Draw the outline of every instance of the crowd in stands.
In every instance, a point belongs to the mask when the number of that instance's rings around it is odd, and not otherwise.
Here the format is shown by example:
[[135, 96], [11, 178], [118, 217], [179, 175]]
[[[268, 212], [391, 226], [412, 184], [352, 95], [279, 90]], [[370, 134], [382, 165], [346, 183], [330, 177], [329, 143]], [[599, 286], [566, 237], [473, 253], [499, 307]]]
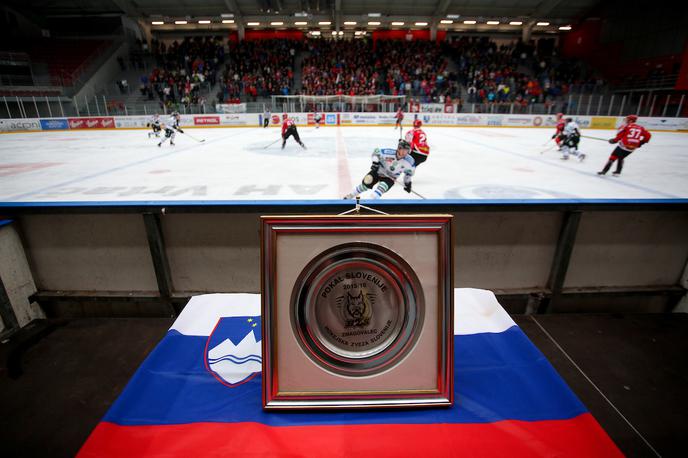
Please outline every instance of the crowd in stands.
[[140, 92], [150, 100], [159, 99], [160, 103], [169, 108], [201, 104], [205, 104], [206, 100], [201, 90], [202, 86], [211, 87], [216, 83], [218, 71], [225, 60], [225, 49], [221, 37], [187, 37], [182, 42], [175, 41], [168, 46], [164, 43], [156, 40], [152, 42], [151, 51], [156, 61], [156, 67], [147, 75], [142, 76], [140, 82]]
[[524, 107], [534, 103], [552, 104], [563, 99], [570, 91], [572, 85], [585, 86], [600, 84], [601, 80], [594, 79], [587, 73], [587, 69], [579, 62], [571, 62], [558, 59], [552, 42], [542, 40], [537, 48], [519, 41], [500, 45], [486, 37], [464, 37], [446, 45], [458, 67], [459, 80], [466, 90], [466, 99], [467, 103], [488, 104], [514, 104]]
[[294, 63], [296, 54], [301, 48], [299, 42], [294, 40], [274, 40], [247, 41], [239, 43], [230, 43], [229, 56], [223, 80], [224, 84], [218, 96], [218, 102], [234, 102], [240, 100], [243, 95], [244, 100], [255, 100], [258, 96], [265, 97], [272, 95], [288, 95], [292, 93], [294, 84]]
[[303, 60], [302, 75], [302, 93], [308, 95], [371, 95], [380, 94], [413, 96], [424, 102], [436, 101], [441, 98], [459, 95], [456, 80], [447, 70], [448, 62], [440, 47], [433, 42], [417, 41], [412, 42], [389, 40], [379, 40], [374, 43], [369, 40], [360, 39], [351, 41], [335, 40], [311, 40], [305, 45], [310, 56]]
[[[464, 37], [439, 44], [433, 41], [377, 40], [363, 39], [345, 40], [323, 39], [287, 40], [283, 39], [228, 42], [225, 57], [225, 44], [220, 37], [194, 37], [168, 45], [153, 39], [149, 52], [156, 58], [157, 65], [150, 73], [141, 77], [141, 92], [151, 100], [158, 98], [162, 104], [169, 106], [206, 103], [199, 90], [202, 84], [212, 88], [217, 80], [220, 84], [216, 99], [220, 104], [252, 100], [273, 95], [405, 95], [415, 102], [428, 103], [514, 104], [525, 107], [534, 103], [550, 104], [565, 97], [573, 84], [596, 85], [601, 82], [592, 77], [580, 62], [570, 62], [557, 57], [553, 40], [540, 39], [537, 46], [518, 41], [498, 43], [487, 37]], [[300, 89], [296, 90], [294, 75], [297, 55], [303, 52]], [[226, 60], [224, 73], [218, 74]]]

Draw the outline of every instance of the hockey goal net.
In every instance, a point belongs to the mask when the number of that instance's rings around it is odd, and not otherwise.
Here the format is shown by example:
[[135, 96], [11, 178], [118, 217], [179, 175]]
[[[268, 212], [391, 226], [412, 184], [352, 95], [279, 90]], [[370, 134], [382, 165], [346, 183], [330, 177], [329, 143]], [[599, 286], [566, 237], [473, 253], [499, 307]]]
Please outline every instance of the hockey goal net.
[[406, 96], [379, 95], [361, 96], [328, 95], [324, 96], [302, 95], [288, 95], [286, 96], [272, 96], [272, 111], [293, 112], [312, 112], [316, 111], [325, 112], [394, 112], [400, 107], [404, 108], [406, 101]]

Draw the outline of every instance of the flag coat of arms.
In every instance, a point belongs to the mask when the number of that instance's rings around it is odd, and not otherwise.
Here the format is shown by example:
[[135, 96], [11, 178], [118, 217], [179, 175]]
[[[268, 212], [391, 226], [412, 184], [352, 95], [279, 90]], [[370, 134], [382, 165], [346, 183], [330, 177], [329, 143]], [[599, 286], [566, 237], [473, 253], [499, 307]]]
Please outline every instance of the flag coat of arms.
[[476, 455], [481, 456], [622, 456], [617, 447], [544, 357], [507, 314], [490, 291], [458, 288], [455, 292], [455, 404], [450, 408], [331, 412], [266, 412], [262, 410], [260, 296], [256, 294], [212, 294], [193, 297], [160, 343], [145, 360], [79, 452], [80, 457], [137, 456], [342, 456], [408, 457]]

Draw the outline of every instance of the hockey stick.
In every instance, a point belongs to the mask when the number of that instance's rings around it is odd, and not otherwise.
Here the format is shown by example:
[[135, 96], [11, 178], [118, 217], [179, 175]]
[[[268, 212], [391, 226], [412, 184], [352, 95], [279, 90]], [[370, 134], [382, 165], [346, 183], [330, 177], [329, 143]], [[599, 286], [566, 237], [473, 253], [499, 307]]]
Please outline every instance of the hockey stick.
[[544, 154], [544, 153], [553, 149], [557, 146], [555, 145], [551, 145], [553, 146], [549, 146], [549, 147], [544, 149], [540, 151], [540, 154]]
[[269, 147], [273, 145], [283, 139], [281, 137], [276, 140], [265, 146], [263, 149], [267, 149]]
[[[410, 192], [421, 198], [425, 200], [427, 200], [426, 198], [412, 189], [411, 190]], [[396, 181], [395, 182], [395, 183], [401, 186], [405, 186], [402, 182]]]
[[608, 139], [604, 139], [602, 138], [589, 136], [583, 135], [580, 136], [583, 138], [592, 139], [601, 141], [608, 142]]
[[554, 138], [550, 138], [548, 141], [541, 145], [543, 146], [543, 147], [548, 145], [553, 139]]
[[201, 142], [205, 142], [205, 139], [199, 139], [187, 133], [182, 131], [181, 133], [185, 135], [195, 141], [201, 143]]

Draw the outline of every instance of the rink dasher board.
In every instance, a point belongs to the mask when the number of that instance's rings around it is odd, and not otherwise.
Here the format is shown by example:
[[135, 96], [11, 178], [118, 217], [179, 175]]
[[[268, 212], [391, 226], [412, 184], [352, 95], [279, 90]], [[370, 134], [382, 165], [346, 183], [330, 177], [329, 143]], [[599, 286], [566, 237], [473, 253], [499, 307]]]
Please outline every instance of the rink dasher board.
[[[104, 116], [41, 118], [0, 119], [0, 133], [18, 133], [73, 130], [118, 130], [147, 129], [147, 125], [153, 118], [151, 114], [146, 116]], [[426, 127], [465, 127], [552, 128], [557, 123], [555, 115], [508, 115], [478, 114], [409, 113], [401, 124], [408, 129], [415, 118], [421, 120]], [[230, 127], [256, 128], [262, 127], [263, 114], [208, 114], [206, 115], [181, 115], [180, 124], [182, 128], [207, 128]], [[380, 127], [393, 126], [396, 122], [386, 113], [324, 113], [324, 121], [320, 127], [342, 127], [355, 126]], [[688, 132], [688, 118], [658, 118], [640, 117], [637, 122], [651, 131]], [[586, 116], [572, 116], [582, 129], [599, 130], [617, 129], [623, 122], [624, 117]], [[299, 127], [315, 126], [312, 113], [286, 113]], [[275, 114], [270, 116], [269, 127], [281, 127], [282, 119], [281, 115]], [[163, 124], [169, 116], [162, 114], [159, 119]]]

